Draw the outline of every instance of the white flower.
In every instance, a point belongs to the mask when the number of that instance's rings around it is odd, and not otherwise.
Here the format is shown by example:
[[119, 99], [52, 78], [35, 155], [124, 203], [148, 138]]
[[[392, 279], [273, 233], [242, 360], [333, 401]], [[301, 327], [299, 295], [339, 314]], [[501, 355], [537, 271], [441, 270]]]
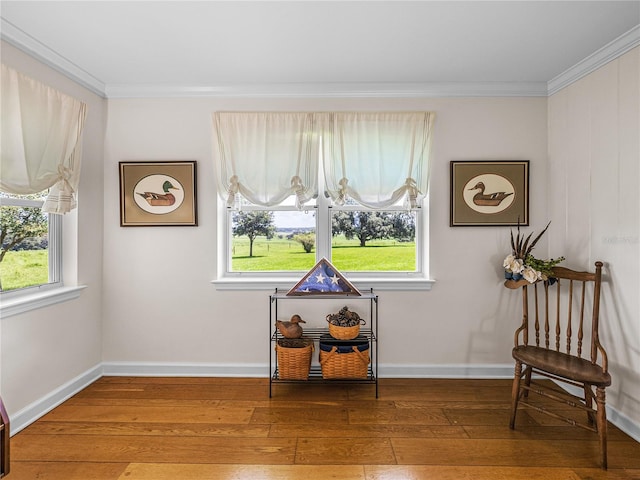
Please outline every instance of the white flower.
[[524, 263], [522, 259], [516, 258], [514, 255], [510, 254], [505, 259], [503, 263], [503, 267], [508, 271], [515, 273], [521, 273], [524, 267]]
[[542, 278], [542, 273], [533, 269], [533, 268], [527, 266], [523, 269], [522, 273], [523, 277], [524, 278], [530, 283], [534, 283]]
[[509, 254], [505, 259], [503, 263], [503, 267], [506, 269], [508, 269], [510, 264], [515, 260], [515, 258], [513, 254]]

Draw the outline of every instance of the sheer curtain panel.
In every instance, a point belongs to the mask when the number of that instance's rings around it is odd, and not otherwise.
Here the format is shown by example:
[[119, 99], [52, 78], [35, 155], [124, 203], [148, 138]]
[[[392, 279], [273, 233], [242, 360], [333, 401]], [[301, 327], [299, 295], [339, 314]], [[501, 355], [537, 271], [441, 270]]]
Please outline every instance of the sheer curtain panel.
[[298, 208], [317, 195], [319, 138], [316, 125], [316, 119], [313, 113], [263, 112], [214, 112], [213, 117], [213, 148], [219, 193], [231, 208], [236, 206], [240, 195], [253, 204], [268, 207], [278, 205], [291, 195], [295, 195]]
[[325, 173], [328, 194], [336, 204], [343, 205], [349, 197], [359, 204], [374, 209], [389, 208], [403, 198], [406, 208], [418, 208], [427, 192], [429, 175], [429, 159], [435, 114], [430, 112], [345, 112], [327, 114], [323, 123], [323, 145]]
[[86, 107], [84, 103], [17, 72], [2, 64], [1, 101], [0, 190], [14, 194], [31, 194], [51, 189], [43, 207], [44, 212], [63, 214], [76, 207], [75, 193], [79, 184], [81, 157], [81, 136], [86, 114]]

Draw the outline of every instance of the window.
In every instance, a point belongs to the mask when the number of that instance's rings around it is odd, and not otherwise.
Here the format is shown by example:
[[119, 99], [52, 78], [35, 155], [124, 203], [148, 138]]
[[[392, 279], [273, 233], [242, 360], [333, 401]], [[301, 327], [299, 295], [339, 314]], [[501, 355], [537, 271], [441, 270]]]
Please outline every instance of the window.
[[226, 226], [228, 251], [226, 252], [228, 273], [268, 272], [279, 273], [308, 271], [321, 258], [326, 258], [342, 272], [350, 272], [388, 274], [416, 274], [422, 272], [420, 251], [423, 243], [419, 227], [421, 220], [421, 210], [408, 210], [399, 206], [382, 210], [375, 210], [356, 205], [333, 206], [326, 199], [304, 210], [299, 210], [292, 206], [281, 206], [269, 209], [244, 203], [240, 211], [227, 210]]
[[377, 281], [404, 279], [426, 281], [427, 263], [427, 209], [420, 208], [427, 193], [429, 155], [434, 114], [427, 112], [352, 112], [342, 113], [320, 112], [215, 112], [213, 116], [215, 162], [221, 206], [226, 205], [224, 220], [219, 274], [225, 279], [293, 278], [310, 269], [320, 258], [327, 258], [341, 271], [355, 277]]
[[0, 192], [0, 237], [1, 241], [0, 258], [0, 288], [3, 297], [39, 288], [48, 288], [61, 285], [61, 231], [62, 227], [61, 216], [44, 213], [42, 209], [47, 191], [40, 194], [28, 195], [11, 195]]

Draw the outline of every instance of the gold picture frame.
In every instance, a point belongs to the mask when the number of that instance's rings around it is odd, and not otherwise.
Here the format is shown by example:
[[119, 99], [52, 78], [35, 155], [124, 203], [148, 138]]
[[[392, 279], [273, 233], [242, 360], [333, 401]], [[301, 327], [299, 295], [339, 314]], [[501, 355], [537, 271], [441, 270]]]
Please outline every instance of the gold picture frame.
[[196, 181], [196, 161], [121, 161], [119, 165], [120, 193], [120, 223], [121, 227], [136, 226], [197, 226]]
[[450, 170], [450, 226], [502, 226], [529, 225], [529, 160], [519, 160], [517, 161], [451, 161]]

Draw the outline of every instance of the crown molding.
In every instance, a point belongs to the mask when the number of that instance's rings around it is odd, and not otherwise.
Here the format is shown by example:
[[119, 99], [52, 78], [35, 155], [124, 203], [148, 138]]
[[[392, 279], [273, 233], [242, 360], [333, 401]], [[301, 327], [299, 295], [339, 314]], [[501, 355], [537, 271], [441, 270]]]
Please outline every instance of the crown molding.
[[375, 97], [380, 98], [462, 97], [547, 96], [547, 82], [456, 82], [394, 83], [366, 83], [284, 83], [262, 84], [224, 84], [211, 86], [195, 85], [107, 85], [105, 92], [107, 98], [199, 97], [265, 97], [288, 98], [314, 97], [341, 98]]
[[549, 96], [564, 88], [627, 52], [640, 44], [640, 25], [638, 25], [625, 33], [568, 69], [548, 82], [548, 94]]
[[0, 18], [0, 38], [8, 43], [21, 50], [43, 63], [47, 66], [57, 71], [101, 97], [105, 97], [105, 84], [72, 62], [57, 53], [3, 18]]

